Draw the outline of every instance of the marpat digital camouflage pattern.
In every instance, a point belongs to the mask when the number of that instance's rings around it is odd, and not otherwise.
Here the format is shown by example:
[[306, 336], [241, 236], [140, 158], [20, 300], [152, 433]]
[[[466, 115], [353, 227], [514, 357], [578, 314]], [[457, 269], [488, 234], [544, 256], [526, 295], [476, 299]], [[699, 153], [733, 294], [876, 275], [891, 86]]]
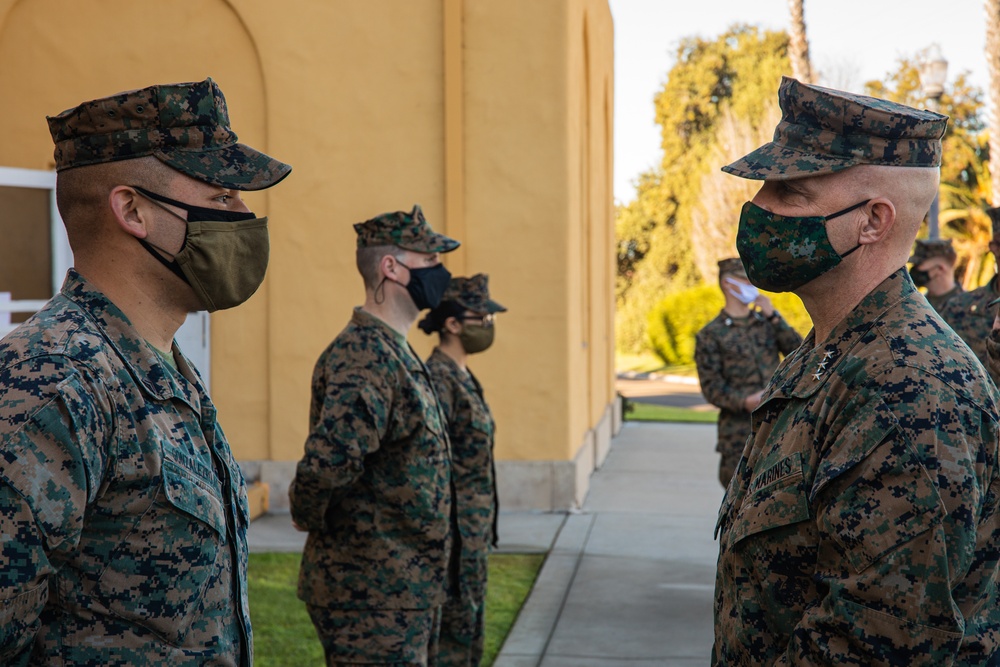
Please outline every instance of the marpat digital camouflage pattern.
[[417, 610], [392, 609], [356, 611], [307, 605], [307, 611], [315, 625], [326, 656], [336, 656], [335, 662], [326, 662], [337, 667], [359, 667], [365, 665], [381, 665], [385, 667], [424, 665], [439, 667], [437, 639], [441, 622], [440, 608]]
[[716, 451], [720, 453], [719, 477], [723, 486], [727, 486], [750, 434], [750, 414], [744, 408], [744, 398], [764, 388], [780, 361], [779, 353], [787, 356], [801, 344], [803, 338], [779, 315], [772, 324], [758, 312], [751, 312], [747, 318], [733, 318], [723, 311], [696, 334], [695, 359], [702, 393], [710, 403], [720, 408]]
[[[973, 290], [956, 294], [945, 303], [940, 312], [941, 316], [971, 349], [983, 365], [989, 368], [986, 347], [986, 342], [991, 330], [996, 310], [990, 307], [991, 302], [1000, 297], [998, 280], [995, 276], [988, 284]], [[1000, 382], [1000, 377], [990, 372], [994, 383]]]
[[964, 291], [958, 283], [949, 291], [938, 295], [935, 295], [928, 293], [924, 295], [926, 299], [934, 309], [940, 313], [948, 302], [954, 297], [964, 293]]
[[374, 316], [357, 307], [350, 322], [319, 357], [313, 373], [310, 432], [290, 490], [291, 512], [296, 524], [309, 531], [303, 557], [298, 593], [302, 600], [317, 607], [360, 610], [429, 609], [444, 603], [451, 543], [452, 500], [450, 455], [445, 422], [425, 367], [402, 335]]
[[909, 167], [938, 167], [941, 162], [941, 138], [946, 130], [947, 116], [876, 98], [805, 84], [788, 77], [782, 77], [778, 94], [782, 116], [771, 141], [721, 169], [726, 172], [745, 178], [761, 180], [783, 180], [836, 172], [861, 164]]
[[230, 125], [225, 98], [215, 82], [209, 77], [202, 82], [156, 85], [86, 102], [47, 119], [55, 147], [54, 155], [57, 171], [78, 167], [152, 155], [171, 167], [197, 180], [237, 190], [260, 190], [276, 184], [291, 172], [290, 166], [241, 143]]
[[35, 315], [0, 342], [0, 530], [3, 560], [0, 569], [0, 665], [112, 665], [136, 667], [175, 667], [181, 665], [252, 665], [253, 648], [246, 588], [248, 510], [244, 479], [216, 419], [216, 410], [195, 370], [174, 345], [178, 370], [171, 369], [139, 335], [121, 311], [75, 271], [70, 271], [60, 293]]
[[[447, 421], [452, 453], [452, 466], [456, 495], [457, 516], [461, 542], [458, 573], [459, 577], [458, 595], [450, 595], [443, 608], [439, 663], [440, 667], [478, 667], [482, 657], [484, 640], [484, 616], [489, 548], [496, 543], [496, 520], [498, 508], [493, 451], [496, 424], [484, 397], [482, 387], [471, 371], [461, 369], [451, 358], [436, 348], [427, 361], [427, 366]], [[485, 309], [467, 307], [478, 312], [490, 312]]]
[[427, 222], [420, 206], [416, 204], [410, 212], [399, 211], [382, 214], [371, 219], [354, 225], [357, 236], [357, 247], [361, 248], [374, 246], [393, 245], [408, 250], [424, 253], [447, 253], [459, 248], [460, 242], [435, 232]]
[[900, 269], [875, 288], [818, 344], [809, 336], [801, 347], [781, 363], [753, 417], [753, 433], [720, 510], [717, 534], [720, 542], [712, 665], [759, 665], [790, 664], [926, 666], [996, 664], [1000, 640], [1000, 607], [997, 595], [1000, 489], [998, 392], [975, 357], [919, 295], [905, 271]]
[[492, 314], [499, 312], [507, 312], [506, 308], [489, 297], [488, 278], [487, 274], [480, 273], [468, 278], [462, 277], [453, 277], [443, 297], [442, 302], [452, 301], [473, 312]]
[[740, 277], [746, 279], [746, 271], [741, 259], [739, 257], [722, 259], [717, 262], [718, 268], [719, 276], [731, 275], [736, 277]]
[[987, 362], [986, 368], [996, 384], [996, 378], [1000, 376], [1000, 331], [991, 331], [986, 341]]

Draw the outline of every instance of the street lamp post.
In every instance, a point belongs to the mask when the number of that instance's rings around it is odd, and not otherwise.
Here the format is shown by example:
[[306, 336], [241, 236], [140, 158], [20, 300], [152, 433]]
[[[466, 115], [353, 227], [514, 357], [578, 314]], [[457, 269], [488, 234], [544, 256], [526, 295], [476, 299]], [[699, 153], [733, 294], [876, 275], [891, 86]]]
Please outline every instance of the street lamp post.
[[[926, 99], [926, 105], [929, 110], [939, 113], [940, 105], [940, 99], [943, 94], [947, 74], [948, 62], [941, 53], [940, 48], [937, 44], [933, 44], [928, 50], [920, 65], [919, 75], [923, 92]], [[936, 192], [928, 214], [928, 239], [939, 239], [939, 196]]]

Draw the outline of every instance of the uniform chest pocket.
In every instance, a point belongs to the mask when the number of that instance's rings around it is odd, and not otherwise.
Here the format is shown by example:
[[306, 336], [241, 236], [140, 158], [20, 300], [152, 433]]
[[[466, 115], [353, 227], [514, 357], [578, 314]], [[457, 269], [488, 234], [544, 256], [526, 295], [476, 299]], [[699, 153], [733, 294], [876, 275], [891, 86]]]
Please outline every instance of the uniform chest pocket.
[[473, 403], [471, 407], [470, 416], [470, 427], [474, 430], [486, 435], [487, 437], [492, 438], [495, 426], [492, 416], [488, 408], [480, 404]]
[[[191, 620], [203, 606], [206, 589], [220, 578], [224, 569], [223, 556], [226, 551], [226, 532], [225, 507], [218, 488], [196, 474], [169, 460], [163, 460], [160, 484], [148, 509], [133, 522], [132, 530], [110, 555], [107, 566], [98, 579], [95, 595], [111, 612], [129, 622], [146, 628], [171, 644], [182, 644], [189, 631]], [[220, 593], [228, 596], [229, 590]]]
[[801, 457], [798, 452], [794, 452], [776, 463], [758, 471], [751, 480], [746, 496], [733, 518], [728, 534], [728, 545], [731, 549], [741, 541], [751, 536], [808, 520], [810, 516], [807, 492], [805, 488]]

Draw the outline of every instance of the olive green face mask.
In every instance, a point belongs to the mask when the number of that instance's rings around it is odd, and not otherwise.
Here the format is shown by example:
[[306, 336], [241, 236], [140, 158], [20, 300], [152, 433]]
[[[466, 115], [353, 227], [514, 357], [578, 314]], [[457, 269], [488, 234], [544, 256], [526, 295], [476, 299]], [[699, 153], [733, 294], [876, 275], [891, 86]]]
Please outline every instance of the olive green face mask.
[[459, 336], [464, 351], [469, 354], [473, 354], [481, 352], [489, 348], [493, 343], [495, 332], [495, 327], [491, 326], [464, 324], [463, 329]]
[[[191, 286], [205, 310], [212, 312], [240, 305], [254, 294], [264, 279], [269, 258], [269, 240], [266, 217], [256, 219], [252, 213], [227, 211], [193, 206], [151, 192], [137, 186], [132, 186], [140, 193], [186, 224], [185, 239], [181, 249], [171, 261], [155, 250], [153, 245], [144, 239], [138, 240], [154, 257]], [[188, 211], [188, 220], [162, 206], [161, 201]]]
[[183, 247], [174, 259], [207, 312], [231, 308], [241, 304], [254, 294], [264, 279], [269, 258], [269, 237], [266, 217], [238, 222], [198, 221], [188, 222], [186, 239]]

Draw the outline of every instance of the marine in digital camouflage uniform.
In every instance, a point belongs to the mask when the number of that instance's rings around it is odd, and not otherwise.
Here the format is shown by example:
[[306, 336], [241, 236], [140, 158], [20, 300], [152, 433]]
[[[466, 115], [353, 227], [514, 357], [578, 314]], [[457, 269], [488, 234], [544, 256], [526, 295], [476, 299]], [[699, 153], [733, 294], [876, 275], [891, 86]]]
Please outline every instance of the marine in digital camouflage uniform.
[[[989, 305], [1000, 296], [1000, 277], [994, 276], [987, 284], [959, 295], [949, 300], [941, 312], [941, 316], [968, 345], [984, 365], [990, 368], [987, 357], [986, 342], [991, 330], [995, 312]], [[990, 251], [995, 259], [1000, 258], [1000, 208], [993, 208], [986, 211], [991, 216], [993, 237], [989, 244]], [[995, 384], [1000, 382], [1000, 376], [991, 370], [990, 374]]]
[[932, 306], [940, 313], [949, 299], [964, 292], [961, 285], [956, 282], [954, 273], [957, 256], [950, 239], [917, 239], [913, 254], [908, 260], [911, 265], [910, 276], [916, 286], [926, 288], [925, 297]]
[[[696, 334], [695, 358], [701, 390], [708, 401], [719, 408], [716, 451], [720, 453], [719, 478], [724, 488], [728, 485], [750, 434], [750, 413], [759, 401], [760, 394], [780, 361], [780, 355], [788, 355], [801, 344], [802, 338], [772, 306], [769, 299], [748, 283], [741, 261], [737, 257], [719, 261], [719, 282], [727, 303], [722, 311]], [[760, 310], [751, 310], [750, 304], [758, 306]]]
[[447, 588], [455, 583], [448, 566], [452, 548], [453, 495], [447, 427], [426, 368], [405, 337], [421, 309], [438, 305], [450, 278], [437, 255], [457, 248], [458, 242], [432, 231], [418, 206], [410, 212], [387, 213], [354, 226], [358, 236], [357, 263], [367, 288], [365, 305], [355, 309], [349, 324], [320, 355], [313, 374], [310, 432], [289, 493], [292, 516], [298, 526], [309, 532], [303, 555], [298, 594], [305, 601], [330, 665], [434, 665], [441, 610]]
[[[916, 290], [904, 267], [913, 239], [936, 189], [946, 117], [880, 100], [807, 85], [785, 77], [778, 93], [783, 116], [772, 141], [724, 169], [737, 175], [766, 181], [742, 214], [737, 244], [751, 279], [782, 289], [792, 284], [809, 311], [815, 327], [800, 348], [781, 362], [752, 418], [752, 438], [725, 497], [716, 530], [720, 545], [716, 590], [713, 665], [833, 664], [872, 665], [997, 665], [1000, 622], [997, 591], [1000, 493], [998, 393], [979, 362]], [[809, 244], [812, 254], [789, 251]]]
[[477, 274], [469, 278], [453, 278], [441, 304], [427, 315], [419, 326], [426, 333], [440, 333], [440, 342], [427, 360], [427, 365], [446, 419], [452, 451], [452, 469], [456, 492], [456, 513], [461, 542], [458, 557], [459, 586], [444, 604], [437, 665], [441, 667], [478, 667], [482, 658], [484, 643], [484, 617], [489, 549], [497, 543], [496, 524], [498, 507], [493, 454], [495, 423], [479, 382], [466, 364], [468, 355], [481, 353], [491, 346], [495, 335], [494, 315], [507, 309], [490, 298], [486, 274]]
[[[198, 269], [190, 279], [167, 255], [177, 251], [189, 229], [207, 216], [244, 218], [252, 236], [261, 242], [261, 220], [253, 219], [236, 191], [269, 187], [289, 173], [290, 167], [237, 142], [220, 89], [209, 79], [199, 83], [155, 86], [89, 102], [47, 120], [55, 143], [58, 203], [76, 260], [57, 296], [0, 342], [0, 530], [3, 545], [0, 572], [0, 665], [127, 665], [137, 667], [192, 665], [252, 665], [253, 649], [246, 581], [248, 508], [244, 481], [199, 374], [171, 339], [188, 310], [211, 309], [189, 281], [197, 278], [205, 295], [250, 297], [268, 257], [237, 255], [253, 272], [234, 270], [227, 276]], [[136, 191], [142, 186], [195, 207], [165, 210]], [[218, 254], [208, 253], [203, 268], [217, 267]], [[156, 259], [141, 241], [161, 246]]]

